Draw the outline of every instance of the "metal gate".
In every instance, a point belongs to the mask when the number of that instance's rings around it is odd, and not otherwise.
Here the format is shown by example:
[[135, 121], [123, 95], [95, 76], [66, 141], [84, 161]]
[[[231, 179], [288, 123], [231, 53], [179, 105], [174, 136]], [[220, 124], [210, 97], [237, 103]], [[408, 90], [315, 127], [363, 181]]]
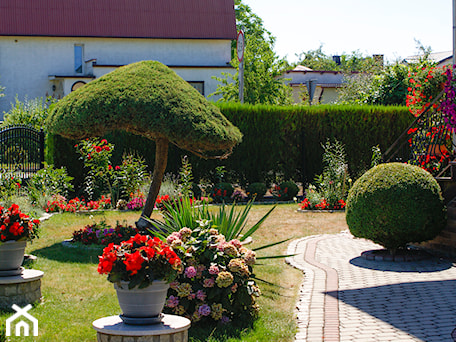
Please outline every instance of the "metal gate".
[[43, 167], [44, 159], [44, 134], [43, 129], [37, 130], [30, 126], [8, 126], [0, 131], [0, 168], [15, 172], [17, 176], [23, 179], [29, 178], [34, 173]]

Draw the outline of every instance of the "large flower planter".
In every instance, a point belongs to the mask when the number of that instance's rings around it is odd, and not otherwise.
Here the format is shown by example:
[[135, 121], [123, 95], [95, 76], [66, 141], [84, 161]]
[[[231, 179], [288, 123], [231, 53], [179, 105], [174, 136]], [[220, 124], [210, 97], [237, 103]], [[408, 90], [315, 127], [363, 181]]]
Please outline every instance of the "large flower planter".
[[163, 308], [165, 303], [169, 284], [164, 281], [155, 281], [148, 287], [141, 289], [138, 288], [128, 289], [128, 282], [124, 282], [122, 281], [120, 285], [114, 284], [117, 294], [119, 304], [122, 311], [121, 319], [127, 324], [142, 325], [158, 323], [161, 321]]
[[19, 272], [20, 274], [20, 268], [22, 264], [24, 258], [24, 254], [26, 246], [26, 241], [7, 241], [0, 244], [0, 275], [12, 275], [12, 273]]

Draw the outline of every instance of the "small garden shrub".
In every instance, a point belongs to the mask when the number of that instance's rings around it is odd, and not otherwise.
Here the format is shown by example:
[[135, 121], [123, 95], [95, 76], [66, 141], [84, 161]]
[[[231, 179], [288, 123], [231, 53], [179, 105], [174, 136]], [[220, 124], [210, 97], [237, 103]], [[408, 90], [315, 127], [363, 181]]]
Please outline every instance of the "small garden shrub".
[[407, 243], [427, 241], [435, 237], [443, 228], [446, 223], [444, 206], [440, 188], [436, 180], [427, 172], [419, 167], [401, 163], [389, 163], [379, 165], [369, 170], [355, 182], [349, 193], [346, 210], [346, 220], [350, 230], [354, 236], [371, 240], [394, 252], [399, 248], [405, 248]]
[[234, 190], [233, 186], [229, 183], [224, 182], [214, 185], [211, 191], [210, 196], [216, 203], [229, 202], [231, 201], [231, 197], [234, 191]]
[[256, 182], [248, 185], [246, 189], [246, 193], [248, 197], [249, 200], [254, 199], [258, 200], [262, 200], [267, 191], [267, 187], [265, 183]]
[[272, 194], [274, 198], [275, 199], [279, 201], [288, 201], [292, 200], [296, 196], [299, 191], [299, 189], [297, 185], [292, 181], [285, 181], [275, 186], [272, 190]]

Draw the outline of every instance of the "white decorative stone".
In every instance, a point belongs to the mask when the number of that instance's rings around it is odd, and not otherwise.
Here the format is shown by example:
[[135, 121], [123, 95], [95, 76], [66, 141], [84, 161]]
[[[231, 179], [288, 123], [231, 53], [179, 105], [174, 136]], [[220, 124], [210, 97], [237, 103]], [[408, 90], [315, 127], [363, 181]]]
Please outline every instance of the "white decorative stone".
[[0, 277], [0, 285], [7, 284], [15, 284], [31, 282], [42, 278], [44, 274], [44, 272], [38, 270], [28, 269], [24, 269], [22, 273], [20, 275], [10, 276]]
[[175, 334], [189, 329], [191, 323], [189, 319], [179, 316], [165, 314], [161, 323], [146, 325], [135, 325], [125, 324], [119, 316], [110, 316], [99, 319], [93, 322], [93, 327], [98, 333], [110, 335], [125, 336], [157, 336]]

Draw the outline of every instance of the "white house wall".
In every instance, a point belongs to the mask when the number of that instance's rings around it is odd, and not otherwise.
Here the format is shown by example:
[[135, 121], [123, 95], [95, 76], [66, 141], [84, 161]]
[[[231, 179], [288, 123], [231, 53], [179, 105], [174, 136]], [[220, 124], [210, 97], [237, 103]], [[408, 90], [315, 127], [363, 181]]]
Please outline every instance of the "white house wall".
[[[82, 77], [91, 71], [96, 78], [112, 70], [115, 66], [128, 64], [143, 60], [156, 60], [170, 66], [185, 66], [185, 68], [173, 68], [181, 77], [188, 81], [204, 81], [206, 97], [216, 90], [217, 83], [211, 76], [220, 76], [222, 72], [230, 72], [234, 73], [234, 69], [228, 67], [231, 57], [231, 42], [227, 40], [218, 40], [140, 39], [92, 38], [27, 37], [20, 37], [2, 36], [0, 40], [0, 85], [5, 87], [4, 97], [0, 98], [0, 117], [10, 109], [16, 95], [22, 101], [26, 96], [30, 99], [55, 94], [51, 86], [59, 84], [48, 76], [81, 76], [74, 71], [74, 44], [80, 44], [84, 46], [84, 62], [96, 58], [96, 64], [92, 70], [85, 70]], [[58, 93], [59, 89], [66, 95], [71, 87], [79, 78], [65, 78], [63, 85], [56, 87]], [[107, 65], [113, 67], [97, 68], [96, 65]], [[85, 82], [91, 80], [80, 78]], [[192, 65], [196, 68], [187, 68]]]

